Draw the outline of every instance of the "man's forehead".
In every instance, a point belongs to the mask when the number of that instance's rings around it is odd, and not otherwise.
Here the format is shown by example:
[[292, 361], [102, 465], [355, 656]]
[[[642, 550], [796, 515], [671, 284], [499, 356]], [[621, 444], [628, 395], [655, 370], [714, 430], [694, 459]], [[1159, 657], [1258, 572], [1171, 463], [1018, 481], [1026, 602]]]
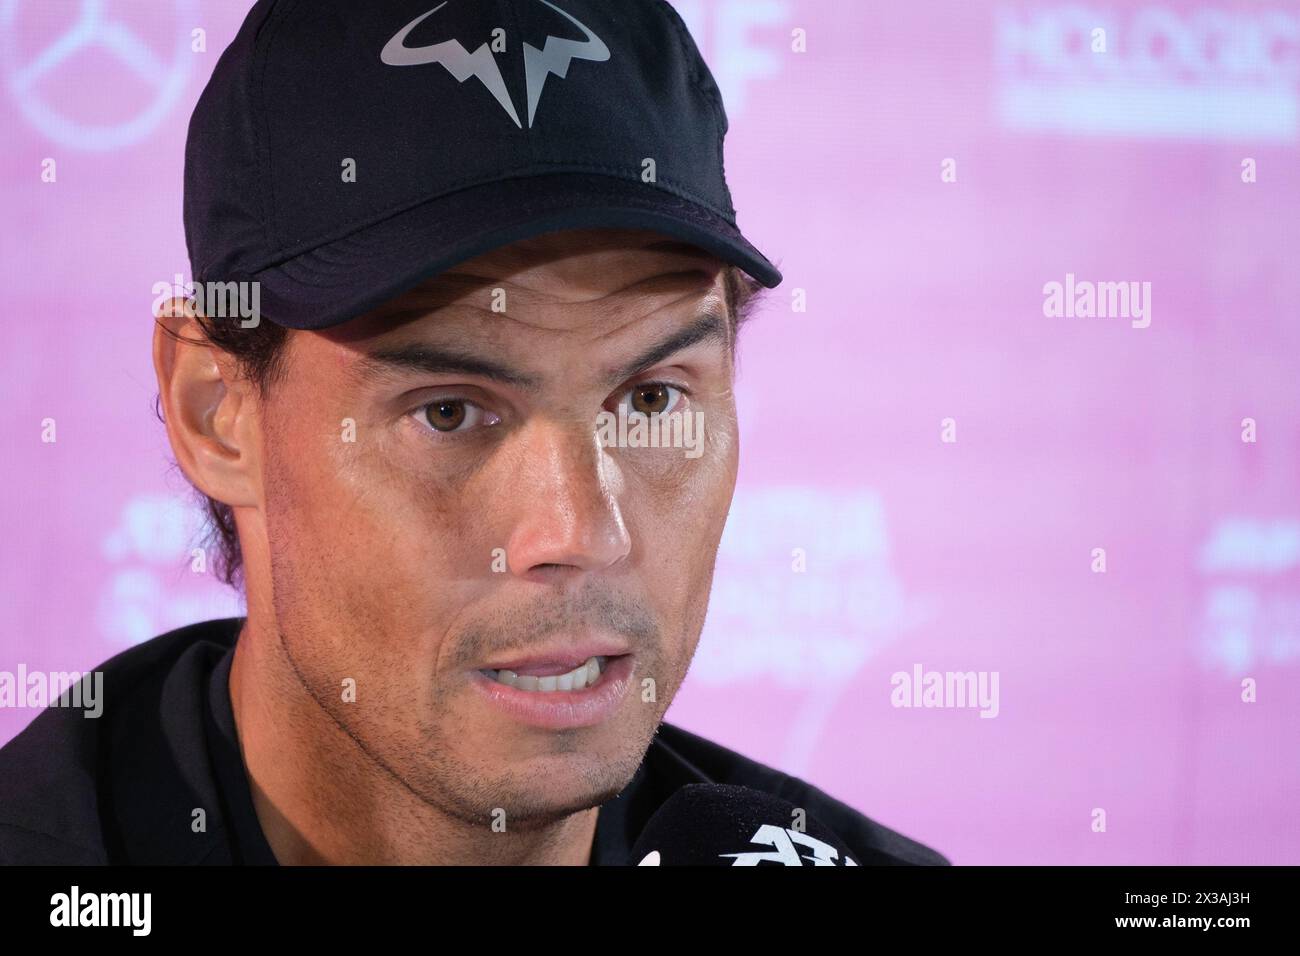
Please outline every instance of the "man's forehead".
[[601, 237], [580, 243], [579, 237], [593, 233], [618, 233], [613, 230], [571, 230], [502, 247], [452, 268], [391, 299], [364, 316], [324, 332], [339, 343], [370, 341], [426, 320], [446, 326], [477, 328], [479, 318], [501, 319], [482, 329], [485, 334], [504, 331], [513, 325], [561, 332], [583, 326], [596, 333], [606, 333], [654, 315], [690, 319], [689, 312], [727, 311], [722, 262], [698, 248], [638, 230], [622, 231], [633, 239]]

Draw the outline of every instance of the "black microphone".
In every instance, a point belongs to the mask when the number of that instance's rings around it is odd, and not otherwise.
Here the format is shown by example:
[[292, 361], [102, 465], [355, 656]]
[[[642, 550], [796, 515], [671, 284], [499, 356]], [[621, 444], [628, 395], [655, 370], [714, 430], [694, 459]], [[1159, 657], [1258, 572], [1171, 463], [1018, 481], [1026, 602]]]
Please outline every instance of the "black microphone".
[[858, 866], [847, 847], [827, 826], [790, 802], [749, 787], [716, 784], [689, 784], [674, 792], [650, 818], [630, 852], [630, 865], [723, 866], [781, 865]]

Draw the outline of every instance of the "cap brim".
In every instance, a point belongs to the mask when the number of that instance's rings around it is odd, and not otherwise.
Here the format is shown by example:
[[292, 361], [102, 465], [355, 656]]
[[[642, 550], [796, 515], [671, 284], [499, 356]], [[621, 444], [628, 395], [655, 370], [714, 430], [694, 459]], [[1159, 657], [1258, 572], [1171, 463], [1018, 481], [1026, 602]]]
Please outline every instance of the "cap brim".
[[782, 282], [782, 274], [727, 219], [708, 208], [655, 187], [588, 173], [557, 173], [500, 180], [444, 195], [342, 238], [250, 275], [259, 284], [259, 313], [274, 323], [293, 329], [324, 329], [355, 318], [456, 264], [506, 244], [561, 229], [592, 228], [645, 228], [697, 246], [737, 266], [769, 289]]

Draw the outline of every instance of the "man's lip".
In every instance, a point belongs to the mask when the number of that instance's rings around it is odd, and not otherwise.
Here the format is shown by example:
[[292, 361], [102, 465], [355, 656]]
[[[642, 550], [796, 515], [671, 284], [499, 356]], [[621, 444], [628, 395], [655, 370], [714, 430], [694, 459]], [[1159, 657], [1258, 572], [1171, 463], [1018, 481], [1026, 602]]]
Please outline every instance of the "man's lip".
[[631, 653], [609, 658], [595, 683], [576, 690], [526, 690], [502, 683], [480, 672], [470, 672], [469, 683], [472, 693], [481, 694], [485, 704], [512, 721], [533, 727], [549, 730], [563, 730], [598, 726], [614, 717], [630, 695], [636, 668], [636, 656]]
[[575, 668], [593, 657], [618, 657], [630, 653], [630, 649], [624, 645], [613, 642], [592, 642], [540, 649], [511, 657], [503, 657], [492, 663], [481, 665], [479, 670], [509, 670], [516, 671], [521, 669], [558, 667]]

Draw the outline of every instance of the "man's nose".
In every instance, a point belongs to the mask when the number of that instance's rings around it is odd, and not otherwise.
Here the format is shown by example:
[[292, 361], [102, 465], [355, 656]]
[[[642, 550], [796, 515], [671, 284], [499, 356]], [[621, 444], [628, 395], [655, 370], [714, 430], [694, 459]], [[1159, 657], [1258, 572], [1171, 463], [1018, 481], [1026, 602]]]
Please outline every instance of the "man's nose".
[[624, 479], [617, 463], [601, 446], [594, 425], [574, 422], [537, 422], [528, 427], [510, 487], [514, 500], [507, 510], [514, 519], [505, 551], [511, 574], [533, 576], [560, 568], [597, 572], [627, 557], [632, 543], [619, 505]]

